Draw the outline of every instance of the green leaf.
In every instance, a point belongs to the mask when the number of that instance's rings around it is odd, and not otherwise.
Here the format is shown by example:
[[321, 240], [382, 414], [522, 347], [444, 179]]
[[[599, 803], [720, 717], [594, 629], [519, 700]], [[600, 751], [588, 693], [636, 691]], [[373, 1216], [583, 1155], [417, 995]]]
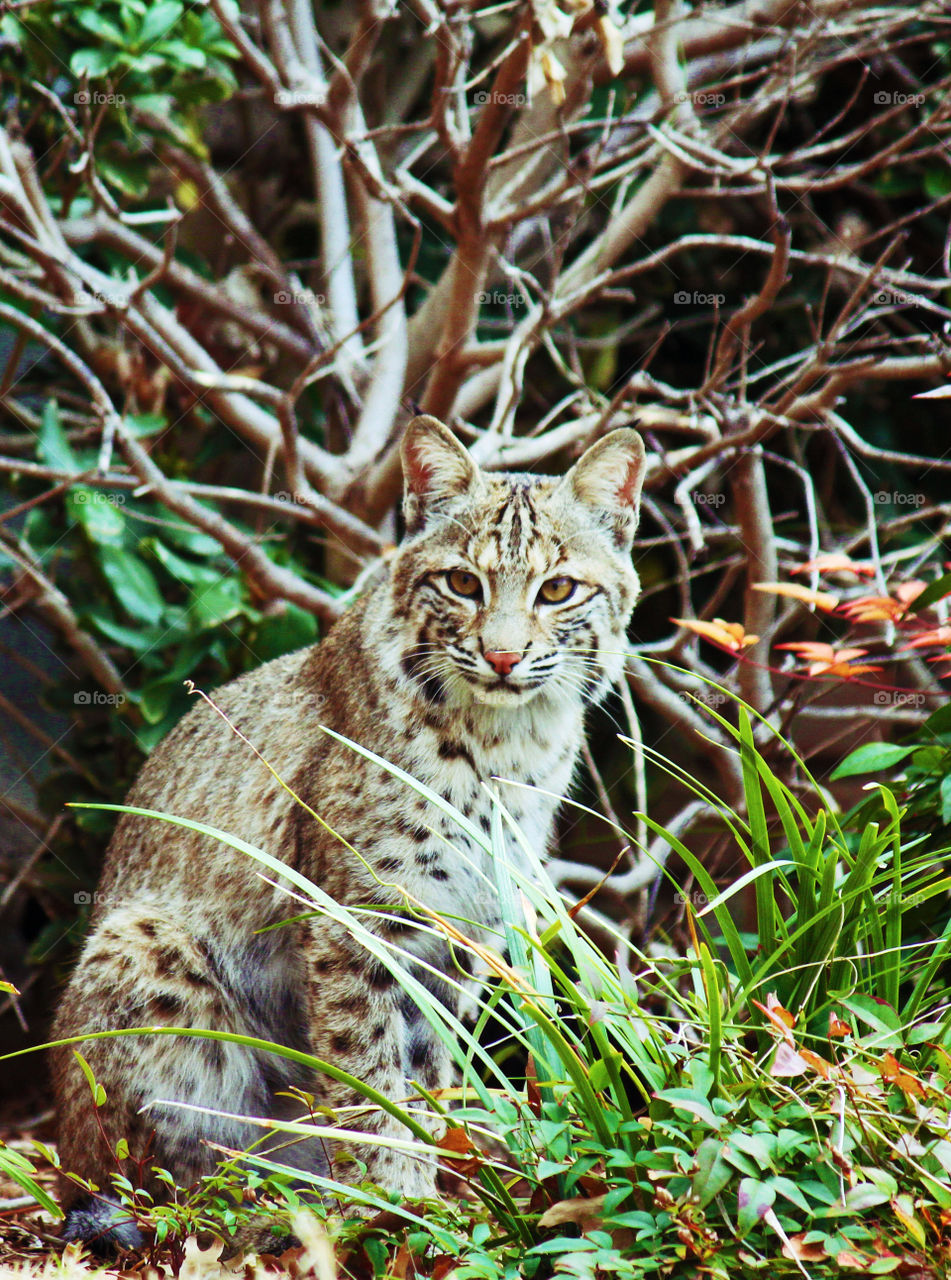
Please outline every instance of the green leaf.
[[773, 1205], [776, 1195], [776, 1188], [769, 1183], [759, 1182], [751, 1178], [743, 1178], [740, 1183], [738, 1191], [738, 1208], [737, 1223], [739, 1235], [744, 1236], [758, 1224]]
[[315, 642], [318, 636], [318, 623], [314, 614], [286, 601], [281, 609], [262, 618], [255, 628], [253, 638], [253, 647], [256, 655], [264, 661], [298, 649]]
[[79, 25], [92, 34], [121, 47], [125, 46], [125, 38], [118, 26], [111, 22], [98, 11], [88, 7], [82, 7], [76, 15]]
[[929, 716], [925, 723], [925, 729], [931, 733], [937, 735], [951, 732], [951, 701], [940, 707]]
[[170, 705], [176, 693], [180, 691], [180, 682], [176, 681], [160, 680], [145, 686], [141, 691], [140, 700], [140, 708], [145, 719], [149, 724], [156, 725], [161, 723], [168, 713]]
[[733, 1148], [744, 1152], [752, 1159], [761, 1172], [765, 1172], [773, 1168], [776, 1143], [774, 1135], [759, 1133], [754, 1134], [739, 1131], [731, 1135], [730, 1141]]
[[100, 565], [119, 603], [130, 616], [141, 622], [153, 624], [160, 620], [166, 606], [154, 576], [147, 565], [135, 554], [114, 546], [104, 546], [99, 549]]
[[903, 1024], [900, 1015], [891, 1007], [862, 992], [856, 992], [852, 995], [839, 997], [841, 1004], [875, 1032], [874, 1043], [877, 1049], [894, 1048], [901, 1046]]
[[151, 550], [162, 565], [172, 576], [185, 583], [192, 585], [217, 583], [221, 575], [210, 567], [187, 560], [169, 549], [163, 542], [156, 538], [149, 539], [143, 544]]
[[195, 589], [191, 594], [187, 608], [189, 619], [198, 630], [215, 626], [247, 611], [240, 582], [234, 578], [220, 578], [217, 582]]
[[874, 1206], [888, 1202], [889, 1198], [888, 1194], [870, 1182], [862, 1182], [848, 1189], [845, 1196], [844, 1209], [845, 1213], [862, 1213]]
[[206, 58], [204, 52], [191, 46], [180, 40], [169, 40], [154, 46], [154, 52], [175, 61], [184, 66], [196, 69], [203, 69], [206, 64]]
[[938, 601], [951, 594], [951, 572], [936, 579], [910, 602], [905, 611], [905, 615], [918, 613]]
[[916, 749], [915, 745], [902, 746], [884, 743], [867, 743], [852, 751], [832, 774], [830, 779], [835, 780], [868, 772], [874, 772], [889, 769], [912, 753]]
[[97, 164], [98, 172], [113, 186], [125, 194], [135, 198], [143, 198], [148, 194], [151, 175], [147, 161], [141, 157], [111, 157], [106, 154], [97, 154]]
[[159, 637], [157, 634], [146, 629], [129, 627], [115, 621], [104, 613], [101, 608], [87, 610], [85, 616], [96, 629], [110, 640], [136, 653], [145, 652], [152, 648]]
[[[70, 69], [74, 76], [79, 77], [85, 75], [93, 79], [105, 77], [119, 62], [126, 60], [123, 51], [91, 48], [74, 51], [70, 59]], [[81, 98], [76, 99], [81, 102]]]
[[717, 1116], [712, 1110], [706, 1099], [692, 1090], [679, 1088], [672, 1088], [656, 1092], [656, 1097], [677, 1109], [685, 1110], [715, 1130], [721, 1129], [724, 1123], [724, 1117]]
[[38, 449], [41, 461], [50, 467], [69, 472], [77, 472], [81, 470], [71, 446], [61, 424], [57, 402], [51, 398], [45, 403], [42, 414], [38, 443]]
[[120, 546], [124, 540], [127, 525], [121, 510], [125, 495], [99, 491], [84, 485], [77, 485], [67, 496], [66, 506], [68, 514], [79, 523], [90, 540], [99, 546]]
[[180, 20], [185, 7], [177, 0], [159, 0], [159, 3], [151, 4], [146, 12], [137, 37], [137, 44], [150, 45], [164, 36]]
[[693, 1177], [693, 1192], [702, 1207], [706, 1205], [729, 1183], [734, 1174], [734, 1170], [724, 1158], [725, 1143], [713, 1138], [706, 1138], [699, 1146], [696, 1157], [697, 1169]]

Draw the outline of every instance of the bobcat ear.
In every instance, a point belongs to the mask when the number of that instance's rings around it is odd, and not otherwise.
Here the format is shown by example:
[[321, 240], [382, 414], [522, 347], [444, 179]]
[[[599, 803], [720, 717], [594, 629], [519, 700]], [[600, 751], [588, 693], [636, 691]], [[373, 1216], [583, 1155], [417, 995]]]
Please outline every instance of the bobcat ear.
[[632, 428], [622, 428], [613, 431], [590, 447], [567, 474], [563, 483], [569, 486], [574, 499], [593, 509], [598, 518], [610, 530], [619, 549], [630, 550], [638, 522], [641, 490], [645, 472], [645, 451], [640, 435]]
[[478, 483], [479, 471], [469, 454], [445, 425], [431, 415], [422, 415], [414, 418], [407, 426], [401, 448], [404, 479], [404, 514], [408, 533], [418, 532], [446, 500], [465, 494]]

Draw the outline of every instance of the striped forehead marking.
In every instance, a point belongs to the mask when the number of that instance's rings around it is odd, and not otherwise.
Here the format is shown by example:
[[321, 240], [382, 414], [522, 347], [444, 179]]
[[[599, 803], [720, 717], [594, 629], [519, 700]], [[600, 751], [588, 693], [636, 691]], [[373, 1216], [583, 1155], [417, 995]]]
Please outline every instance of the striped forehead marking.
[[538, 524], [538, 517], [533, 499], [531, 479], [509, 484], [507, 491], [486, 521], [487, 531], [471, 549], [478, 567], [488, 573], [518, 565], [528, 565], [536, 570], [547, 561]]

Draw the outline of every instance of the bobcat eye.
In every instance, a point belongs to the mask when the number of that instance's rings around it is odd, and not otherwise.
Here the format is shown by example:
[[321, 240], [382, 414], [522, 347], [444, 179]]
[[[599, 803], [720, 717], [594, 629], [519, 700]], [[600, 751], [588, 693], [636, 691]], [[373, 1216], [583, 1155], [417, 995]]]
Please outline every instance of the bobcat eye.
[[547, 603], [556, 604], [567, 601], [574, 593], [578, 584], [575, 580], [569, 577], [556, 577], [543, 582], [539, 592], [539, 599]]
[[479, 579], [475, 574], [462, 570], [451, 570], [446, 574], [447, 581], [452, 591], [461, 597], [472, 598], [481, 594], [481, 584]]

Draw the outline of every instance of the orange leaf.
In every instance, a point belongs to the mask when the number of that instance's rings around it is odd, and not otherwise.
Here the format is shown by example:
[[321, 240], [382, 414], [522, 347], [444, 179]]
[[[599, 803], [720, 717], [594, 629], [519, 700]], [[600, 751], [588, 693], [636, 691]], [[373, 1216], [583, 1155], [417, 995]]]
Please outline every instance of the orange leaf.
[[796, 1017], [782, 1006], [774, 993], [768, 993], [766, 1005], [754, 999], [752, 1003], [760, 1010], [780, 1033], [784, 1041], [792, 1048], [793, 1044], [791, 1029], [795, 1026]]
[[831, 645], [818, 642], [799, 642], [776, 645], [776, 648], [792, 651], [802, 658], [811, 659], [808, 669], [810, 675], [826, 674], [839, 676], [846, 679], [854, 675], [881, 670], [881, 668], [868, 665], [850, 665], [853, 659], [864, 656], [869, 651], [861, 648], [848, 648], [836, 650]]
[[844, 554], [829, 553], [821, 555], [792, 570], [795, 575], [815, 571], [819, 573], [844, 572], [848, 571], [860, 576], [871, 577], [875, 572], [874, 566], [867, 563], [853, 561], [850, 557]]
[[841, 1268], [847, 1268], [860, 1271], [868, 1271], [870, 1266], [876, 1260], [872, 1257], [867, 1257], [849, 1250], [842, 1250], [836, 1256], [836, 1264]]
[[902, 1068], [893, 1054], [887, 1051], [878, 1067], [885, 1082], [894, 1084], [909, 1096], [923, 1098], [927, 1095], [925, 1087], [918, 1077]]
[[815, 664], [810, 668], [810, 675], [823, 674], [847, 679], [861, 674], [882, 672], [882, 667], [868, 664], [851, 665], [846, 663], [836, 663], [824, 668]]
[[839, 606], [838, 612], [855, 622], [869, 622], [883, 620], [898, 620], [905, 611], [905, 604], [888, 596], [868, 596], [846, 602]]
[[913, 602], [928, 586], [929, 584], [923, 580], [912, 579], [901, 583], [894, 589], [894, 596], [907, 606]]
[[951, 625], [946, 624], [921, 633], [902, 648], [908, 649], [936, 645], [951, 645]]
[[818, 1242], [807, 1243], [805, 1238], [806, 1232], [800, 1232], [787, 1238], [782, 1247], [782, 1254], [790, 1259], [802, 1261], [821, 1261], [827, 1256], [822, 1243]]
[[830, 1010], [829, 1017], [829, 1031], [828, 1033], [830, 1037], [840, 1037], [847, 1036], [852, 1034], [852, 1029], [849, 1024], [841, 1020]]
[[800, 1053], [803, 1059], [825, 1080], [829, 1080], [834, 1067], [834, 1065], [808, 1049], [801, 1049]]
[[759, 636], [746, 634], [741, 623], [729, 623], [718, 617], [711, 622], [673, 618], [671, 621], [733, 652], [737, 652], [754, 644], [759, 640]]
[[785, 583], [766, 582], [753, 584], [754, 589], [768, 593], [795, 599], [825, 611], [832, 612], [836, 607], [840, 598], [827, 592], [814, 592], [799, 584]]

